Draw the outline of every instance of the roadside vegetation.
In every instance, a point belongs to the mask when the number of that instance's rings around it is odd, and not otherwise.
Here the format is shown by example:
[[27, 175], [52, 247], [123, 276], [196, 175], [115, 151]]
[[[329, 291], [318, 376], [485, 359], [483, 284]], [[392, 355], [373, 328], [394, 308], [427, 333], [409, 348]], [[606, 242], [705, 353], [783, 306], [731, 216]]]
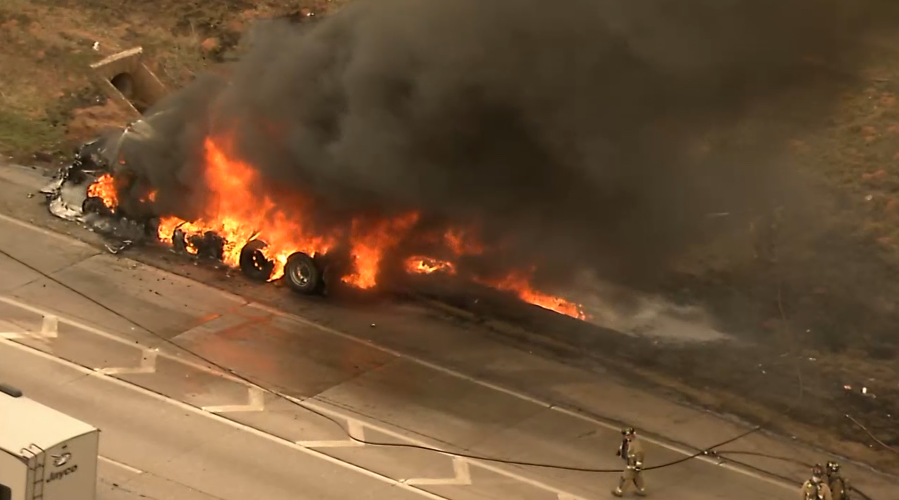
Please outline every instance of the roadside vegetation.
[[[899, 38], [872, 43], [869, 70], [858, 80], [847, 82], [834, 116], [813, 133], [783, 138], [790, 148], [793, 162], [818, 192], [810, 211], [822, 223], [813, 235], [806, 230], [804, 217], [786, 213], [776, 239], [777, 259], [772, 263], [750, 257], [720, 258], [714, 248], [698, 249], [698, 263], [690, 263], [690, 271], [672, 280], [669, 293], [682, 300], [706, 303], [721, 317], [723, 329], [741, 334], [763, 347], [752, 355], [760, 359], [788, 351], [795, 357], [815, 360], [814, 374], [822, 381], [821, 392], [833, 396], [848, 387], [846, 399], [837, 400], [814, 424], [839, 427], [844, 437], [860, 434], [841, 416], [850, 408], [859, 409], [866, 423], [884, 442], [899, 447], [899, 402], [899, 366], [899, 48]], [[120, 51], [142, 45], [147, 63], [168, 88], [178, 88], [204, 69], [234, 59], [241, 35], [256, 19], [277, 16], [323, 15], [340, 5], [340, 1], [308, 0], [2, 0], [0, 10], [0, 159], [55, 167], [73, 148], [105, 128], [120, 126], [127, 116], [92, 84], [89, 64]], [[652, 359], [652, 369], [699, 380], [706, 385], [753, 397], [776, 408], [795, 393], [772, 390], [766, 393], [744, 387], [748, 367], [757, 361], [748, 354], [743, 367], [717, 355], [715, 363], [696, 364], [697, 356], [710, 355], [686, 351]], [[855, 394], [860, 384], [879, 397], [878, 401]], [[793, 376], [789, 366], [783, 376]]]

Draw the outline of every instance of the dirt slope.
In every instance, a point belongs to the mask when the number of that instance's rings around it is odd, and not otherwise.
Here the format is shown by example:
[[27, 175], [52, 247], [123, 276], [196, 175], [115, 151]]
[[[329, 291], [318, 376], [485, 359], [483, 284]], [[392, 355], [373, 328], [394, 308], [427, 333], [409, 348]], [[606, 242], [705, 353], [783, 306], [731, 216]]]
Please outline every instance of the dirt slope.
[[[811, 209], [824, 223], [825, 231], [804, 232], [803, 219], [788, 212], [771, 238], [776, 251], [776, 262], [754, 257], [748, 235], [745, 254], [722, 254], [715, 248], [697, 249], [695, 260], [685, 263], [684, 275], [673, 277], [667, 292], [681, 301], [708, 303], [720, 316], [723, 327], [764, 347], [738, 359], [715, 352], [667, 351], [661, 356], [647, 350], [631, 359], [659, 373], [684, 377], [680, 382], [740, 394], [754, 401], [711, 400], [692, 393], [691, 398], [717, 409], [761, 418], [796, 394], [774, 382], [768, 386], [746, 387], [746, 373], [763, 360], [787, 351], [798, 358], [814, 359], [815, 368], [807, 372], [806, 385], [817, 388], [820, 407], [802, 412], [826, 433], [836, 428], [841, 438], [875, 447], [879, 446], [843, 416], [855, 413], [886, 445], [899, 446], [899, 172], [899, 38], [872, 41], [869, 69], [861, 80], [847, 80], [839, 108], [821, 131], [784, 138], [792, 150], [793, 162], [820, 191]], [[125, 115], [90, 84], [87, 65], [113, 53], [136, 46], [144, 47], [149, 65], [170, 88], [177, 88], [206, 67], [235, 58], [239, 36], [255, 19], [281, 15], [325, 14], [341, 2], [322, 0], [163, 0], [148, 3], [136, 0], [3, 0], [0, 7], [0, 154], [22, 161], [50, 164], [104, 127], [121, 125]], [[857, 393], [862, 385], [879, 399]], [[782, 374], [792, 379], [793, 367], [787, 364]], [[768, 409], [755, 412], [746, 409], [755, 404]]]

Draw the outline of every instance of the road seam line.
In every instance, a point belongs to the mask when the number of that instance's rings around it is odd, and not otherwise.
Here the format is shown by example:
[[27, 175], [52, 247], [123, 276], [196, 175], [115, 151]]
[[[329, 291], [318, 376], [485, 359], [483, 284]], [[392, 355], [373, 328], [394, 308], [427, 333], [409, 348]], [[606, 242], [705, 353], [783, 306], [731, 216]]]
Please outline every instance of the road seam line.
[[[470, 463], [465, 459], [457, 456], [453, 458], [454, 477], [450, 478], [414, 478], [405, 480], [405, 484], [420, 485], [471, 485], [472, 481], [468, 464]], [[579, 498], [569, 495], [567, 495], [572, 499]]]
[[118, 461], [107, 457], [106, 456], [98, 455], [98, 460], [105, 462], [131, 472], [135, 474], [143, 474], [146, 472], [139, 469]]
[[[556, 405], [496, 384], [472, 377], [414, 356], [408, 355], [395, 350], [329, 327], [293, 313], [286, 313], [270, 306], [253, 302], [247, 298], [151, 265], [125, 257], [119, 258], [168, 274], [199, 283], [205, 288], [235, 301], [244, 303], [243, 307], [254, 307], [273, 315], [293, 320], [319, 330], [400, 358], [405, 359], [434, 370], [561, 413], [609, 430], [619, 431], [617, 426], [578, 411]], [[701, 456], [696, 459], [748, 476], [756, 478], [789, 489], [793, 486], [767, 476], [730, 464], [722, 464], [708, 457]], [[0, 213], [0, 219], [5, 220], [40, 233], [94, 247], [76, 238], [32, 225]], [[643, 436], [644, 441], [685, 456], [693, 456], [695, 452], [662, 440], [654, 439], [648, 436]], [[68, 324], [108, 338], [117, 337], [112, 335], [70, 320]], [[241, 383], [246, 383], [239, 378], [231, 376], [223, 372], [204, 367], [204, 371], [217, 374], [221, 377]], [[35, 311], [40, 311], [32, 307], [1, 297], [0, 301]], [[182, 361], [179, 357], [165, 356], [175, 360]]]
[[36, 226], [4, 214], [0, 214], [0, 220], [28, 229], [35, 231], [46, 236], [62, 240], [69, 244], [74, 244], [82, 247], [86, 249], [97, 250], [95, 246], [85, 242], [77, 238], [48, 229]]
[[202, 410], [212, 413], [247, 412], [260, 412], [265, 410], [264, 399], [265, 394], [260, 388], [249, 386], [246, 388], [248, 392], [248, 403], [244, 405], [232, 405], [206, 406], [202, 407]]
[[352, 437], [356, 439], [331, 440], [315, 441], [297, 441], [298, 445], [311, 448], [343, 448], [364, 447], [365, 444], [355, 440], [365, 441], [364, 425], [362, 422], [348, 419], [346, 431]]
[[401, 482], [387, 476], [339, 459], [313, 449], [301, 446], [291, 441], [265, 432], [255, 428], [203, 410], [187, 403], [174, 399], [132, 383], [117, 378], [89, 368], [74, 362], [57, 357], [35, 348], [6, 339], [0, 339], [0, 344], [29, 353], [55, 363], [60, 364], [87, 375], [92, 375], [98, 378], [120, 386], [140, 393], [148, 397], [206, 417], [237, 429], [336, 465], [434, 500], [452, 500], [447, 498]]
[[158, 354], [158, 349], [143, 348], [139, 367], [114, 367], [96, 368], [95, 370], [107, 375], [143, 374], [154, 374], [156, 371], [156, 362]]
[[[298, 317], [268, 309], [267, 306], [251, 303], [250, 305], [289, 319], [293, 319], [353, 341], [391, 354], [398, 358], [406, 358], [430, 368], [485, 387], [523, 399], [546, 409], [558, 411], [562, 413], [610, 430], [619, 431], [618, 427], [608, 423], [596, 420], [591, 417], [537, 400], [494, 385], [488, 382], [481, 381], [426, 362], [405, 356], [390, 350]], [[160, 356], [212, 375], [249, 387], [256, 387], [264, 391], [276, 394], [297, 404], [328, 413], [350, 422], [355, 419], [338, 411], [316, 405], [307, 400], [302, 400], [267, 389], [225, 372], [164, 352], [159, 352]], [[553, 493], [566, 493], [561, 490], [535, 480], [521, 476], [500, 467], [478, 461], [470, 464]], [[781, 481], [729, 464], [722, 464], [716, 459], [702, 455], [694, 459], [789, 489], [794, 487]], [[75, 320], [59, 316], [59, 320], [72, 326], [122, 344], [135, 347], [133, 343], [117, 335], [111, 334]], [[368, 428], [423, 447], [432, 448], [440, 453], [450, 456], [454, 453], [375, 425], [360, 421]], [[644, 436], [645, 441], [686, 456], [693, 456], [695, 452]], [[41, 309], [18, 301], [10, 297], [0, 296], [0, 302], [28, 310], [36, 314], [47, 314]]]

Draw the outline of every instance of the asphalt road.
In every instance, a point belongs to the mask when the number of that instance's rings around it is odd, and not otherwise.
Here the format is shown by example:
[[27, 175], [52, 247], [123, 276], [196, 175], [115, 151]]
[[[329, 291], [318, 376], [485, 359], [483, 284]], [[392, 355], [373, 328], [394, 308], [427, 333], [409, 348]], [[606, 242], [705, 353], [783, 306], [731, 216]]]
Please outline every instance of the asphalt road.
[[[604, 414], [652, 427], [653, 437], [646, 443], [649, 466], [677, 460], [692, 450], [735, 435], [735, 426], [574, 370], [568, 370], [440, 320], [410, 306], [363, 312], [307, 303], [302, 315], [273, 308], [125, 258], [108, 254], [97, 247], [2, 216], [0, 220], [0, 249], [15, 258], [0, 257], [0, 379], [22, 388], [31, 397], [101, 428], [101, 498], [235, 498], [331, 498], [566, 499], [608, 498], [617, 475], [509, 465], [415, 449], [362, 445], [347, 439], [346, 432], [362, 440], [424, 446], [490, 457], [614, 470], [621, 466], [614, 453], [620, 438], [615, 424], [549, 405], [521, 388], [495, 383], [497, 371], [537, 387], [548, 384]], [[670, 500], [796, 498], [798, 484], [778, 480], [756, 470], [710, 459], [697, 459], [646, 474], [650, 491]], [[867, 487], [890, 491], [897, 483], [874, 475], [859, 478]], [[773, 446], [756, 436], [746, 447]], [[672, 443], [661, 431], [670, 431], [681, 444]], [[394, 348], [399, 338], [412, 348]], [[437, 362], [423, 353], [443, 353]]]

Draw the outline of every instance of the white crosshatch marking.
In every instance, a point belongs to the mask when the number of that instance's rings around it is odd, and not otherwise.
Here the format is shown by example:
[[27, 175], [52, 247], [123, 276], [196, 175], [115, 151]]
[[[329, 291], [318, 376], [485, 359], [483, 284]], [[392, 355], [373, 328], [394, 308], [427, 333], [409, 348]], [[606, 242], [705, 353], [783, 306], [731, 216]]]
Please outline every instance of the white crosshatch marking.
[[126, 374], [152, 374], [156, 372], [156, 362], [158, 354], [158, 349], [143, 349], [140, 365], [137, 367], [117, 367], [97, 368], [96, 371], [109, 375]]
[[[454, 478], [416, 478], [404, 480], [405, 484], [420, 485], [471, 485], [472, 481], [467, 460], [460, 457], [453, 457]], [[573, 496], [569, 498], [577, 498]]]
[[[618, 428], [567, 409], [558, 407], [538, 400], [530, 396], [518, 393], [416, 358], [404, 355], [369, 343], [364, 344], [370, 347], [415, 362], [438, 371], [521, 399], [581, 420], [588, 421], [604, 428], [618, 430]], [[295, 402], [300, 405], [347, 421], [349, 427], [354, 421], [360, 430], [366, 427], [377, 432], [396, 438], [408, 443], [433, 449], [437, 452], [442, 450], [427, 443], [407, 436], [375, 424], [359, 421], [345, 413], [320, 404], [283, 395], [284, 398]], [[547, 492], [566, 500], [587, 500], [586, 498], [559, 489], [529, 477], [518, 474], [489, 463], [477, 461], [468, 461], [468, 467], [477, 467], [509, 478]], [[184, 359], [176, 355], [161, 351], [158, 355], [175, 362], [229, 381], [268, 392], [265, 388], [258, 386], [238, 377], [199, 363]], [[279, 311], [251, 302], [248, 306], [280, 316], [286, 317], [346, 339], [358, 342], [363, 342], [347, 334], [337, 331], [304, 318]], [[118, 343], [141, 348], [131, 341], [72, 319], [58, 316], [58, 321]], [[700, 457], [695, 460], [716, 464], [732, 471], [786, 488], [792, 488], [792, 486], [769, 477], [735, 466], [727, 464], [723, 465], [707, 457]], [[42, 309], [9, 297], [0, 296], [0, 302], [42, 315], [52, 314]], [[318, 448], [343, 448], [362, 445], [347, 439], [336, 441], [319, 441]], [[683, 455], [692, 455], [692, 451], [644, 437], [647, 442], [653, 443]], [[314, 443], [315, 440], [294, 444], [307, 449], [306, 443]], [[446, 456], [453, 456], [453, 452], [443, 451]], [[321, 443], [334, 443], [322, 447]], [[191, 406], [199, 411], [204, 410]]]
[[[297, 444], [308, 448], [344, 448], [363, 447], [365, 443], [361, 443], [348, 438], [349, 439], [337, 440], [311, 441], [298, 441]], [[364, 442], [365, 436], [363, 423], [357, 420], [347, 419], [347, 431], [349, 435]]]
[[0, 337], [8, 339], [29, 339], [45, 341], [52, 339], [58, 338], [58, 316], [47, 314], [42, 316], [41, 325], [39, 331], [28, 331], [9, 322], [4, 322], [4, 330], [9, 327], [5, 325], [11, 325], [15, 329], [20, 331], [4, 331], [0, 332]]
[[216, 413], [241, 412], [260, 412], [265, 410], [264, 399], [265, 393], [257, 387], [248, 387], [248, 404], [244, 405], [233, 405], [205, 406], [201, 408], [206, 412]]

